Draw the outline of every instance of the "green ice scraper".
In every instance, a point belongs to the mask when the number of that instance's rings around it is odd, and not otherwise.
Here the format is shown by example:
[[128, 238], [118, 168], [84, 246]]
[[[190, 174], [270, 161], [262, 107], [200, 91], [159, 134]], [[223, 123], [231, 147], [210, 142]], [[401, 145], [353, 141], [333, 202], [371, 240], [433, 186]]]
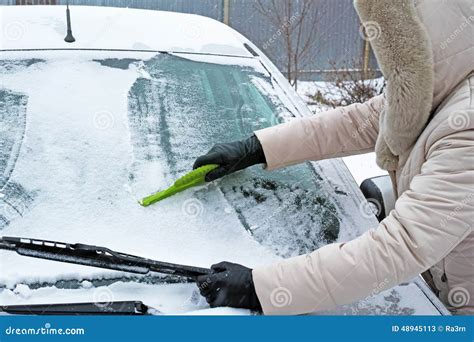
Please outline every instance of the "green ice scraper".
[[205, 176], [210, 172], [216, 169], [220, 165], [213, 164], [209, 164], [198, 168], [192, 171], [175, 181], [173, 185], [167, 189], [146, 197], [139, 202], [142, 206], [146, 207], [164, 199], [174, 195], [178, 193], [191, 187], [197, 186], [205, 183]]

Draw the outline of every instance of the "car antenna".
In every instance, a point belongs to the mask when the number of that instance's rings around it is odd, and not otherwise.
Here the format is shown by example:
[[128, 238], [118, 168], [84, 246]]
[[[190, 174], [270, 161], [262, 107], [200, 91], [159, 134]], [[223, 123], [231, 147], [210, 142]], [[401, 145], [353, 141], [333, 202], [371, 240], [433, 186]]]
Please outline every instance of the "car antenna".
[[67, 23], [67, 35], [65, 38], [65, 42], [70, 43], [76, 42], [75, 41], [75, 39], [72, 33], [71, 22], [69, 6], [69, 0], [67, 0], [67, 7], [66, 11]]

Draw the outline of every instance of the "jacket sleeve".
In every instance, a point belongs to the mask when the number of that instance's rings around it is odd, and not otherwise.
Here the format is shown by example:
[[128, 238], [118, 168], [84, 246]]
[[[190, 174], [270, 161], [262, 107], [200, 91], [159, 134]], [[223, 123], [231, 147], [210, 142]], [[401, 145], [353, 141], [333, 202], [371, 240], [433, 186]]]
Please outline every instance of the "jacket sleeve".
[[288, 259], [276, 264], [254, 269], [253, 274], [256, 291], [265, 314], [298, 314], [331, 309], [339, 305], [351, 303], [411, 279], [440, 261], [461, 241], [472, 231], [474, 182], [474, 170], [471, 165], [474, 158], [474, 140], [463, 132], [440, 140], [431, 147], [420, 173], [412, 179], [408, 190], [402, 194], [389, 216], [376, 228], [347, 243], [337, 243], [325, 246], [310, 254]]
[[308, 160], [314, 161], [373, 151], [378, 134], [379, 116], [385, 101], [382, 94], [362, 104], [355, 104], [345, 107], [341, 107], [309, 117], [294, 119], [286, 123], [261, 130], [255, 132], [263, 148], [267, 162], [267, 168], [271, 170], [299, 163]]

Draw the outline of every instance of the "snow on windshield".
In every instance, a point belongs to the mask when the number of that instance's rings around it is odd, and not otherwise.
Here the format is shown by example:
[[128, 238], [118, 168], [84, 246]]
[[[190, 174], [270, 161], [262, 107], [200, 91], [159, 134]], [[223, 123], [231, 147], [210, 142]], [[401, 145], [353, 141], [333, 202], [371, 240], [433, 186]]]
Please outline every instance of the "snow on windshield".
[[[279, 122], [278, 115], [283, 115], [286, 110], [279, 100], [265, 91], [264, 87], [272, 87], [270, 78], [251, 69], [228, 65], [221, 65], [199, 62], [168, 55], [159, 55], [143, 64], [147, 77], [138, 78], [131, 89], [129, 104], [129, 119], [135, 159], [130, 177], [134, 193], [144, 197], [150, 190], [150, 182], [155, 183], [156, 190], [162, 188], [189, 170], [196, 156], [209, 150], [215, 142], [229, 142], [251, 135], [253, 131]], [[335, 240], [338, 236], [339, 224], [335, 208], [312, 181], [314, 176], [307, 166], [298, 166], [270, 173], [256, 167], [221, 180], [212, 185], [212, 189], [224, 195], [229, 211], [236, 212], [242, 226], [248, 230], [257, 241], [279, 255], [285, 257], [298, 255], [315, 250], [319, 246]], [[195, 192], [199, 202], [205, 202], [211, 190], [210, 186], [204, 191]], [[162, 177], [149, 177], [158, 174]]]
[[[2, 80], [0, 87], [0, 184], [0, 229], [2, 235], [27, 237], [107, 246], [116, 250], [164, 261], [207, 267], [216, 262], [227, 260], [251, 266], [273, 262], [283, 257], [305, 253], [336, 239], [339, 232], [339, 222], [334, 205], [314, 180], [314, 171], [304, 165], [269, 173], [257, 166], [200, 188], [188, 190], [148, 208], [137, 205], [137, 199], [168, 186], [177, 178], [190, 170], [195, 158], [209, 149], [214, 143], [242, 139], [258, 129], [278, 123], [280, 118], [291, 114], [280, 98], [268, 74], [262, 70], [257, 61], [247, 60], [240, 65], [209, 63], [166, 54], [148, 55], [135, 54], [106, 56], [97, 52], [45, 54], [44, 60], [22, 59], [0, 61]], [[60, 279], [89, 279], [117, 277], [116, 272], [25, 258], [12, 253], [1, 252], [0, 286], [12, 286], [16, 283], [53, 282]]]

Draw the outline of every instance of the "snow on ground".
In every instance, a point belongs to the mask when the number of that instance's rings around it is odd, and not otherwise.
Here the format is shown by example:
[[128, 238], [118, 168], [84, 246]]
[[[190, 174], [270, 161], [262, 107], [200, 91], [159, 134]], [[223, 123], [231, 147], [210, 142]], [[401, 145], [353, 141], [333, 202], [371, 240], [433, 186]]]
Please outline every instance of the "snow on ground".
[[332, 108], [319, 104], [314, 104], [310, 97], [320, 91], [324, 93], [330, 89], [334, 89], [334, 85], [330, 82], [318, 81], [298, 81], [298, 87], [297, 91], [300, 96], [308, 105], [312, 112], [317, 113], [327, 110]]
[[[375, 158], [375, 153], [369, 153], [367, 154], [351, 156], [342, 158], [355, 180], [360, 185], [365, 179], [383, 175], [387, 175], [387, 172], [381, 169], [376, 165]], [[298, 84], [298, 92], [305, 102], [311, 102], [309, 96], [316, 93], [318, 90], [324, 93], [334, 85], [329, 82], [318, 82], [300, 81]], [[321, 105], [316, 105], [312, 104], [308, 106], [315, 114], [320, 113], [331, 108]]]

